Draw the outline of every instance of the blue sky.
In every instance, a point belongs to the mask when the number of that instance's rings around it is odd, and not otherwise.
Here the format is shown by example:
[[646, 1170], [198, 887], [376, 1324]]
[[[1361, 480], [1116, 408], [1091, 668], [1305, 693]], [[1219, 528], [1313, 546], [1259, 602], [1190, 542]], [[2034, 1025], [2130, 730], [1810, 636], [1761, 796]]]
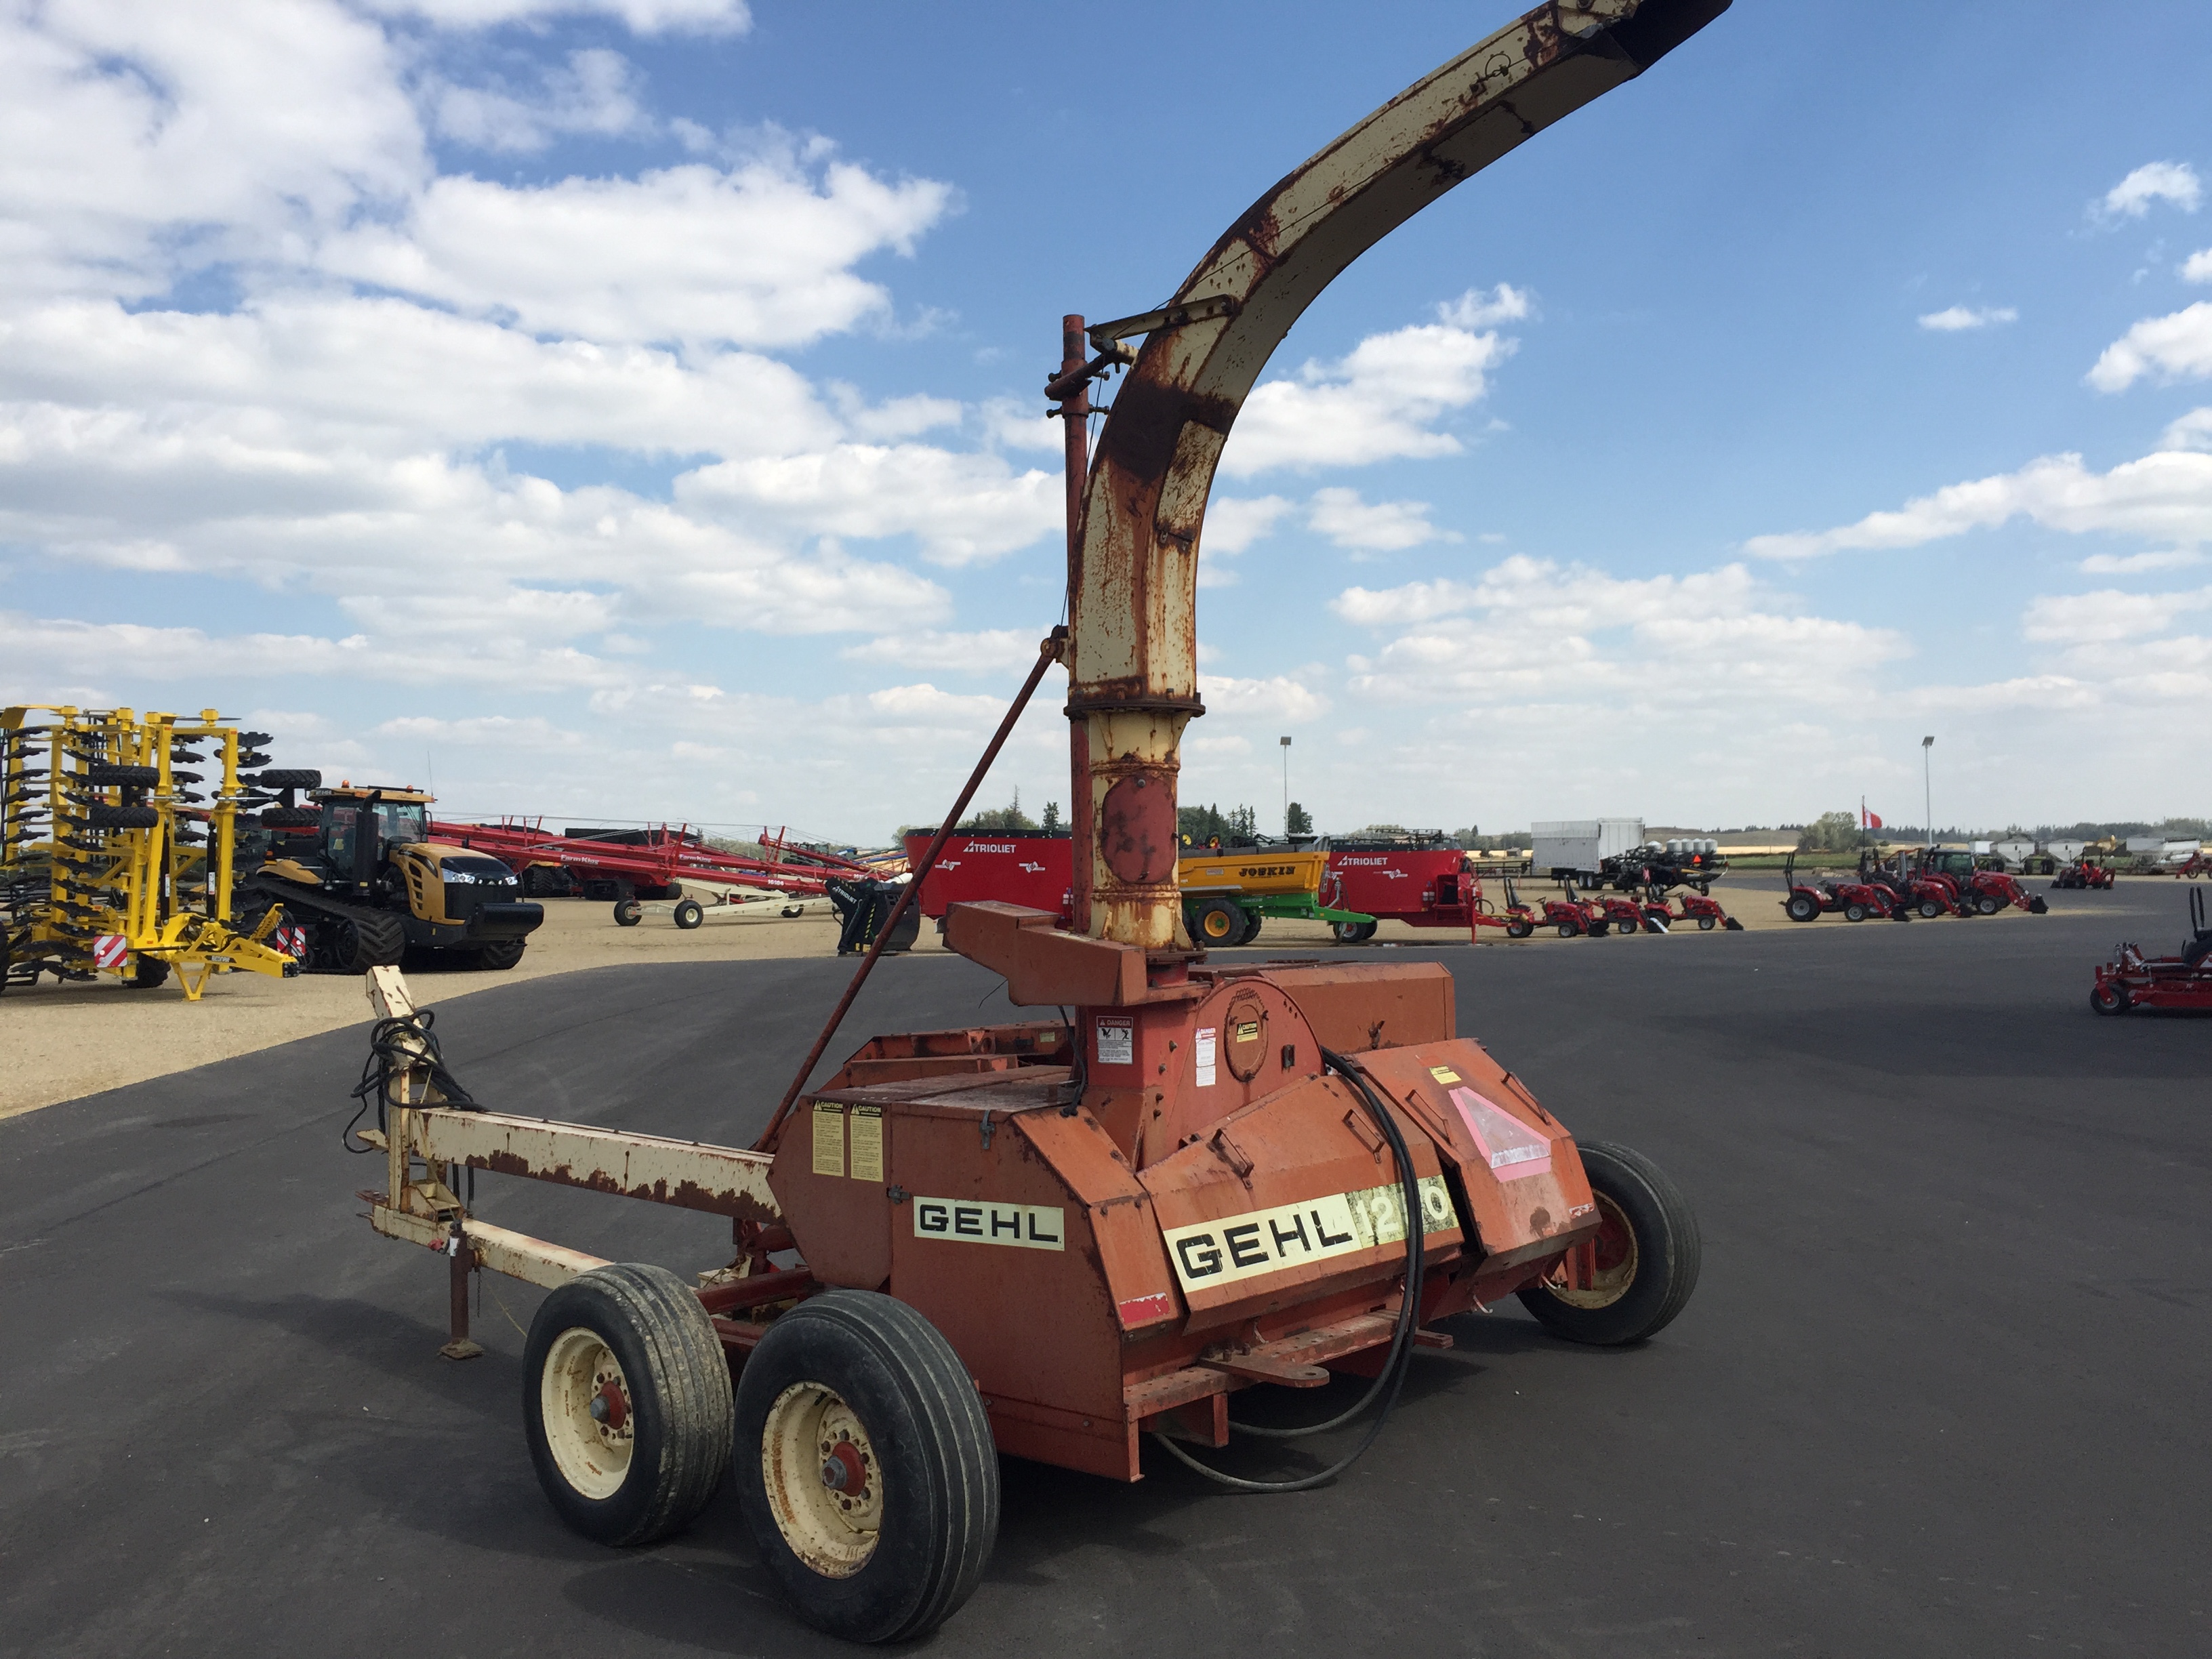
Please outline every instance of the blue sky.
[[[1235, 214], [1307, 154], [1510, 15], [1464, 6], [832, 6], [702, 0], [301, 0], [223, 9], [220, 31], [173, 3], [0, 5], [0, 700], [222, 708], [276, 732], [285, 763], [436, 786], [456, 811], [774, 823], [869, 841], [942, 809], [1060, 603], [1056, 434], [1036, 417], [1062, 311], [1122, 315], [1164, 298]], [[1186, 741], [1184, 799], [1278, 807], [1283, 733], [1296, 794], [1330, 828], [1385, 820], [1456, 828], [1601, 813], [1712, 826], [1800, 820], [1859, 799], [1897, 820], [1919, 817], [1919, 737], [1935, 732], [1938, 820], [1993, 824], [2212, 811], [2186, 753], [2212, 688], [2211, 13], [2186, 4], [2136, 7], [2122, 42], [2057, 4], [1960, 9], [1743, 1], [1648, 75], [1544, 133], [1376, 246], [1322, 297], [1281, 348], [1224, 456], [1201, 561], [1200, 643], [1209, 713]], [[984, 793], [1065, 801], [1064, 738], [1050, 683]]]

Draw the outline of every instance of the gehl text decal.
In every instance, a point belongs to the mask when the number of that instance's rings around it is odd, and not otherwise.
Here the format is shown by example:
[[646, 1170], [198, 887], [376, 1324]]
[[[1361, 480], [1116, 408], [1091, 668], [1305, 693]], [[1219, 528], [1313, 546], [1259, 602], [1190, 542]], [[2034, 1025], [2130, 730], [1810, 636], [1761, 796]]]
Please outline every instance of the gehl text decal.
[[1060, 1207], [975, 1200], [959, 1200], [915, 1196], [912, 1200], [915, 1236], [918, 1237], [1059, 1251], [1064, 1249], [1064, 1212]]
[[[1195, 1291], [1403, 1240], [1406, 1236], [1402, 1189], [1395, 1182], [1359, 1191], [1321, 1196], [1271, 1208], [1164, 1231], [1175, 1272], [1186, 1290]], [[1425, 1234], [1449, 1230], [1456, 1225], [1447, 1187], [1442, 1176], [1429, 1176], [1419, 1180]]]

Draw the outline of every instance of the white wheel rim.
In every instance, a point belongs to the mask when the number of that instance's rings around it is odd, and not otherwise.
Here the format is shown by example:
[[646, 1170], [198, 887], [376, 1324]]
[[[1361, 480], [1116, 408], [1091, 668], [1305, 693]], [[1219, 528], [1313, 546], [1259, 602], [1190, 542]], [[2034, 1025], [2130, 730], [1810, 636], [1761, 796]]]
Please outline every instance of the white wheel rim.
[[[635, 1446], [635, 1420], [626, 1378], [614, 1354], [597, 1332], [580, 1326], [563, 1331], [552, 1343], [541, 1373], [541, 1417], [547, 1443], [563, 1479], [583, 1497], [605, 1500], [621, 1488], [628, 1474]], [[599, 1418], [592, 1414], [593, 1401], [603, 1402]]]
[[763, 1426], [761, 1454], [766, 1497], [781, 1533], [793, 1553], [811, 1570], [826, 1577], [844, 1578], [859, 1571], [874, 1554], [879, 1540], [883, 1508], [883, 1483], [880, 1464], [865, 1426], [839, 1394], [821, 1384], [805, 1381], [786, 1389], [771, 1407]]
[[1625, 1296], [1635, 1279], [1639, 1254], [1632, 1225], [1617, 1202], [1604, 1192], [1593, 1192], [1601, 1218], [1601, 1257], [1610, 1254], [1617, 1259], [1601, 1261], [1593, 1273], [1589, 1287], [1580, 1291], [1547, 1286], [1561, 1302], [1579, 1309], [1595, 1310], [1610, 1306]]

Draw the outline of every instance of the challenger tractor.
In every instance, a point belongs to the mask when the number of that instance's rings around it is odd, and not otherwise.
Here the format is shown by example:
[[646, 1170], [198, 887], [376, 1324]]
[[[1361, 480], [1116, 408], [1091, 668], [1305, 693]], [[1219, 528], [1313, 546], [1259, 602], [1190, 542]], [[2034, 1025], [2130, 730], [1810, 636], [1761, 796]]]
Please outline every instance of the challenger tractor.
[[[483, 854], [430, 840], [428, 812], [434, 798], [418, 790], [352, 786], [319, 788], [319, 773], [264, 774], [264, 783], [281, 789], [283, 804], [264, 813], [262, 823], [273, 832], [267, 860], [243, 882], [242, 902], [282, 905], [287, 918], [304, 931], [310, 971], [355, 974], [398, 963], [410, 951], [487, 969], [510, 969], [523, 958], [527, 936], [544, 921], [543, 905], [520, 898], [517, 875], [507, 864]], [[295, 805], [295, 790], [307, 787], [312, 806]]]

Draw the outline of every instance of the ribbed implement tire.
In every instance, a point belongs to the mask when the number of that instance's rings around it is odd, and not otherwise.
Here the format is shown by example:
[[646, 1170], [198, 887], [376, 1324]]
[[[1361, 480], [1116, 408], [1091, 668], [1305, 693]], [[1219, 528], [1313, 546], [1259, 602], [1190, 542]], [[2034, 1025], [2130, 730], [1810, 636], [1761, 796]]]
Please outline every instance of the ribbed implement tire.
[[1616, 1346], [1641, 1341], [1656, 1334], [1680, 1314], [1695, 1288], [1701, 1266], [1701, 1236], [1693, 1212], [1678, 1188], [1656, 1165], [1632, 1149], [1614, 1144], [1590, 1140], [1579, 1144], [1580, 1157], [1593, 1188], [1618, 1205], [1637, 1242], [1638, 1259], [1635, 1277], [1616, 1301], [1600, 1308], [1577, 1308], [1539, 1285], [1519, 1292], [1523, 1306], [1553, 1334], [1580, 1343]]
[[151, 806], [122, 806], [94, 804], [87, 808], [86, 819], [93, 828], [122, 830], [150, 829], [159, 823], [159, 813]]
[[[562, 1521], [580, 1534], [608, 1546], [628, 1547], [652, 1543], [683, 1528], [706, 1506], [727, 1472], [731, 1456], [732, 1395], [727, 1364], [711, 1321], [696, 1297], [673, 1273], [651, 1264], [617, 1263], [596, 1268], [554, 1290], [539, 1306], [526, 1344], [523, 1400], [526, 1433], [540, 1484]], [[635, 1428], [630, 1466], [620, 1486], [603, 1498], [586, 1496], [564, 1477], [547, 1441], [543, 1410], [543, 1376], [550, 1352], [562, 1334], [578, 1327], [592, 1331], [612, 1352], [623, 1370]]]
[[160, 771], [156, 767], [123, 765], [94, 763], [87, 769], [87, 781], [96, 787], [152, 787], [160, 783]]
[[[916, 1310], [879, 1293], [837, 1289], [805, 1300], [775, 1322], [747, 1362], [737, 1391], [734, 1460], [741, 1509], [763, 1558], [797, 1611], [813, 1626], [850, 1641], [880, 1643], [921, 1638], [957, 1611], [974, 1591], [994, 1547], [1000, 1516], [1000, 1473], [988, 1418], [972, 1380], [949, 1342]], [[834, 1578], [807, 1565], [787, 1541], [768, 1499], [762, 1441], [771, 1409], [788, 1389], [809, 1382], [839, 1395], [866, 1429], [881, 1462], [883, 1514], [875, 1552], [849, 1576]]]
[[316, 769], [271, 769], [264, 770], [246, 780], [260, 789], [275, 790], [285, 788], [319, 788], [322, 782], [322, 774]]
[[304, 828], [320, 825], [321, 815], [316, 808], [275, 807], [264, 810], [258, 814], [258, 821], [263, 827], [271, 829]]

